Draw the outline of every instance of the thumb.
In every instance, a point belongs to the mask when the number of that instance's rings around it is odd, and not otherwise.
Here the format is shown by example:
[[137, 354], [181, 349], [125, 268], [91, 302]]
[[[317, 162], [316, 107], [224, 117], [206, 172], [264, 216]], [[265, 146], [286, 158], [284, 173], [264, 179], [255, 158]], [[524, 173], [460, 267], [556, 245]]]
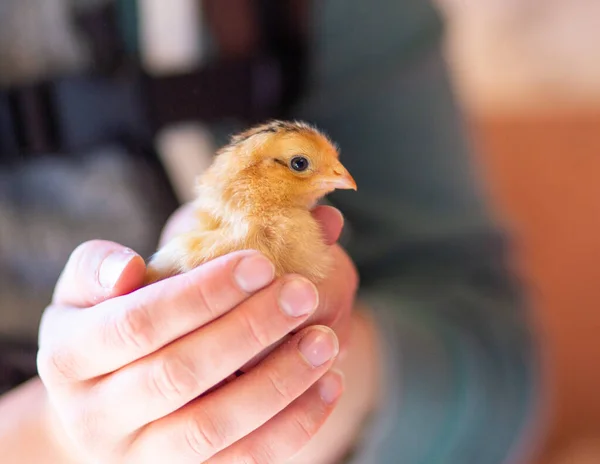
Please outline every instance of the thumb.
[[79, 307], [88, 307], [110, 298], [128, 293], [142, 286], [145, 274], [145, 262], [140, 256], [128, 248], [113, 242], [94, 240], [82, 244], [75, 249], [69, 259], [58, 280], [53, 297], [53, 303], [63, 305]]
[[194, 212], [195, 212], [195, 208], [192, 203], [188, 203], [178, 208], [171, 216], [170, 216], [161, 234], [159, 242], [159, 247], [163, 246], [175, 236], [193, 229], [197, 222]]
[[335, 207], [325, 205], [321, 205], [314, 208], [312, 212], [313, 217], [319, 222], [323, 232], [325, 240], [328, 245], [332, 245], [337, 242], [341, 233], [344, 223], [344, 218], [341, 212]]

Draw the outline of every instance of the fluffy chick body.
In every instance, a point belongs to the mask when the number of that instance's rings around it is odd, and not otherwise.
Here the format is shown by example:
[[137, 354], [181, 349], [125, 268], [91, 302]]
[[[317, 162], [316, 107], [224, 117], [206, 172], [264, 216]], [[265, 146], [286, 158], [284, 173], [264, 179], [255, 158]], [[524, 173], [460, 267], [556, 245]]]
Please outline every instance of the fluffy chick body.
[[262, 253], [274, 263], [277, 277], [289, 273], [298, 273], [315, 282], [322, 280], [331, 268], [331, 257], [320, 226], [309, 211], [319, 199], [336, 188], [357, 188], [354, 180], [338, 160], [338, 150], [330, 140], [315, 128], [300, 122], [273, 121], [256, 127], [233, 137], [229, 145], [220, 150], [211, 166], [199, 179], [194, 205], [196, 224], [193, 230], [176, 236], [155, 254], [148, 263], [147, 284], [167, 277], [186, 272], [210, 260], [237, 250], [253, 249]]

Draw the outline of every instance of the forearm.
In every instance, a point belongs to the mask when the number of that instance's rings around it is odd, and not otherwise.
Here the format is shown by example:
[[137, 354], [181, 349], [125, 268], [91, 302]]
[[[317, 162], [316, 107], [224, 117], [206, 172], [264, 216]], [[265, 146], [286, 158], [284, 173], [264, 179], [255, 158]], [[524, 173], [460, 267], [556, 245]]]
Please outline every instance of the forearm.
[[36, 377], [6, 394], [0, 398], [0, 455], [4, 464], [23, 464], [45, 462], [51, 462], [57, 464], [74, 464], [78, 462], [70, 453], [60, 434], [60, 426], [52, 425], [46, 391], [40, 379]]

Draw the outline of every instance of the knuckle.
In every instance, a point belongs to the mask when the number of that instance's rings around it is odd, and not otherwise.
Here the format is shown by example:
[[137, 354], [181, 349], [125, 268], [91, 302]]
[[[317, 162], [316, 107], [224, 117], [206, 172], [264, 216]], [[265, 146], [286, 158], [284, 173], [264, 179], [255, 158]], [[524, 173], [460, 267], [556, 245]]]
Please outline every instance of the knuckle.
[[279, 375], [275, 372], [271, 372], [266, 375], [270, 388], [274, 394], [287, 404], [295, 398], [293, 384], [283, 376]]
[[198, 384], [193, 370], [185, 360], [179, 356], [174, 356], [169, 359], [164, 359], [156, 363], [154, 367], [151, 371], [151, 389], [162, 397], [169, 401], [176, 400], [192, 395]]
[[192, 278], [190, 274], [184, 274], [184, 279], [187, 279], [186, 286], [189, 290], [188, 294], [192, 304], [190, 305], [193, 307], [200, 308], [207, 313], [211, 320], [219, 316], [218, 305], [212, 303], [208, 295], [212, 294], [212, 290], [209, 285], [206, 278], [199, 282], [196, 279]]
[[236, 457], [234, 461], [237, 464], [277, 464], [281, 462], [281, 459], [278, 459], [272, 446], [272, 441], [258, 441], [251, 444]]
[[255, 446], [244, 450], [237, 455], [232, 457], [231, 464], [270, 464], [275, 462], [269, 458], [269, 454], [263, 451], [263, 447]]
[[115, 339], [115, 343], [120, 346], [131, 347], [143, 351], [151, 348], [153, 339], [153, 326], [149, 315], [147, 309], [144, 305], [137, 305], [126, 309], [112, 320], [112, 326], [110, 332]]
[[186, 428], [185, 437], [187, 444], [192, 451], [194, 453], [200, 457], [204, 457], [209, 456], [223, 449], [227, 444], [227, 432], [221, 427], [219, 427], [218, 423], [206, 413], [200, 413], [191, 418]]
[[273, 342], [266, 328], [267, 324], [262, 324], [254, 318], [252, 314], [250, 314], [246, 311], [239, 311], [239, 321], [243, 328], [242, 332], [248, 341], [250, 346], [254, 346], [261, 350], [270, 346]]
[[39, 376], [46, 382], [56, 380], [75, 380], [78, 378], [77, 373], [78, 369], [73, 355], [69, 350], [56, 348], [52, 349], [39, 349], [36, 360]]
[[317, 432], [319, 428], [319, 424], [308, 415], [300, 413], [293, 416], [292, 420], [293, 424], [294, 435], [299, 442], [304, 443], [309, 441]]

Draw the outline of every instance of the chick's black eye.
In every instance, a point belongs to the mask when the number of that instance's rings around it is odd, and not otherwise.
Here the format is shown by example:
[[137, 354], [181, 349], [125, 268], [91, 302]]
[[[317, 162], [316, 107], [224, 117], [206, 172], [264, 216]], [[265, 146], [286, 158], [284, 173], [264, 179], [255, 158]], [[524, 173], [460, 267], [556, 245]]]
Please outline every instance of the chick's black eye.
[[305, 171], [309, 166], [309, 162], [307, 158], [303, 156], [296, 156], [292, 158], [290, 162], [290, 166], [294, 171], [301, 172]]

